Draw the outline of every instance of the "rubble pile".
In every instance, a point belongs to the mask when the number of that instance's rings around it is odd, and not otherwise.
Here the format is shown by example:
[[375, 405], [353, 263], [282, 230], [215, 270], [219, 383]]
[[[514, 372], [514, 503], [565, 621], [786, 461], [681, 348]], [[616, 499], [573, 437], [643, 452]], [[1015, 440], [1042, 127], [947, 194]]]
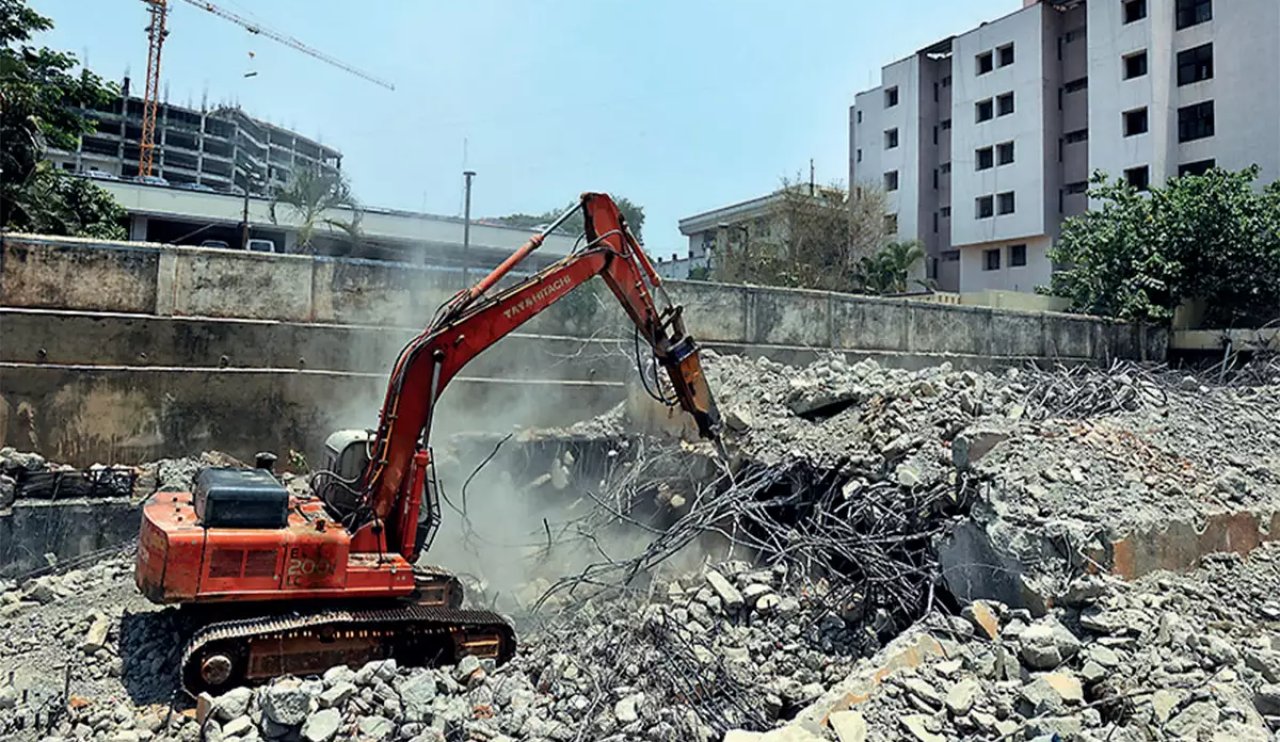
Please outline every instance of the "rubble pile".
[[[597, 475], [581, 476], [582, 459], [558, 452], [550, 470], [534, 478], [546, 495], [573, 501], [571, 519], [553, 524], [540, 514], [503, 513], [516, 549], [525, 561], [561, 571], [504, 591], [517, 622], [520, 650], [503, 668], [466, 658], [456, 668], [406, 668], [387, 661], [242, 689], [190, 706], [177, 689], [176, 666], [187, 613], [148, 605], [134, 589], [127, 553], [1, 584], [0, 736], [131, 741], [155, 739], [596, 740], [917, 740], [1061, 738], [1069, 740], [1280, 739], [1280, 546], [1265, 546], [1244, 557], [1205, 557], [1194, 573], [1152, 573], [1128, 584], [1104, 577], [1113, 540], [1130, 531], [1220, 514], [1280, 512], [1280, 398], [1269, 375], [1204, 376], [1124, 364], [1107, 369], [899, 370], [829, 355], [800, 370], [768, 360], [707, 354], [706, 372], [725, 419], [728, 468], [707, 445], [631, 438], [623, 409], [561, 432], [575, 439], [610, 439]], [[466, 494], [474, 473], [450, 478], [446, 503], [455, 527], [478, 552], [494, 548], [482, 495]], [[205, 456], [143, 468], [155, 486], [186, 486]], [[987, 558], [982, 568], [1012, 575], [1013, 591], [967, 569]], [[590, 564], [559, 562], [568, 541], [593, 555]], [[478, 606], [499, 605], [496, 591], [468, 591]], [[903, 642], [926, 641], [938, 651], [902, 651]], [[285, 477], [296, 492], [306, 480]]]
[[[912, 631], [926, 633], [941, 649], [920, 665], [895, 671], [851, 709], [838, 701], [857, 681], [836, 687], [823, 702], [801, 714], [790, 739], [809, 740], [824, 734], [841, 739], [899, 739], [926, 742], [960, 739], [1048, 739], [1125, 742], [1165, 739], [1259, 742], [1280, 739], [1280, 599], [1280, 544], [1272, 544], [1243, 559], [1236, 555], [1215, 556], [1191, 574], [1155, 573], [1132, 583], [1096, 578], [1077, 580], [1064, 604], [1042, 617], [986, 600], [967, 605], [958, 616], [931, 616]], [[732, 739], [746, 741], [757, 735], [735, 734]]]
[[267, 687], [237, 689], [214, 700], [207, 719], [199, 706], [184, 711], [175, 675], [184, 623], [180, 611], [150, 606], [132, 591], [130, 559], [124, 554], [95, 566], [8, 587], [0, 599], [22, 607], [6, 620], [11, 629], [0, 643], [0, 699], [0, 732], [42, 738], [127, 740], [197, 739], [203, 724], [205, 739], [297, 739], [544, 740], [601, 739], [716, 740], [733, 727], [767, 728], [791, 716], [844, 676], [875, 640], [829, 609], [821, 596], [801, 593], [784, 569], [754, 569], [744, 562], [730, 562], [651, 585], [651, 590], [578, 603], [573, 610], [522, 626], [518, 657], [500, 668], [468, 657], [457, 666], [433, 669], [398, 667], [390, 660], [355, 669], [334, 668], [320, 678], [282, 679]]
[[[1246, 501], [1275, 480], [1267, 473], [1275, 464], [1280, 432], [1272, 423], [1280, 409], [1280, 399], [1267, 387], [1217, 384], [1189, 374], [1119, 363], [1113, 368], [1008, 369], [1000, 373], [953, 370], [948, 363], [915, 371], [886, 368], [869, 359], [850, 364], [838, 356], [827, 356], [799, 370], [768, 359], [712, 355], [705, 370], [725, 418], [731, 449], [750, 460], [768, 463], [799, 458], [858, 477], [892, 479], [908, 487], [953, 478], [955, 470], [968, 470], [986, 453], [966, 450], [976, 439], [984, 437], [1010, 442], [985, 472], [1012, 485], [1039, 483], [1026, 495], [1054, 509], [1100, 506], [1118, 512], [1152, 496]], [[1099, 491], [1099, 496], [1079, 498], [1078, 487]], [[1216, 465], [1226, 459], [1227, 473], [1215, 476]]]
[[[1111, 569], [1112, 543], [1136, 532], [1158, 532], [1177, 521], [1191, 532], [1208, 517], [1249, 513], [1265, 526], [1280, 506], [1280, 399], [1275, 386], [1246, 385], [1259, 371], [1252, 364], [1222, 378], [1216, 369], [1202, 374], [1124, 363], [1108, 368], [1008, 369], [999, 373], [952, 370], [947, 364], [915, 371], [884, 368], [869, 360], [851, 364], [833, 355], [800, 370], [768, 360], [725, 356], [709, 359], [707, 375], [720, 396], [729, 450], [743, 460], [767, 462], [808, 461], [846, 476], [851, 489], [893, 485], [905, 493], [950, 493], [965, 518], [965, 537], [954, 550], [941, 539], [943, 575], [952, 590], [973, 598], [967, 587], [972, 580], [1009, 583], [995, 596], [1014, 604], [1050, 603], [1069, 577], [1093, 568]], [[975, 553], [992, 568], [972, 569]]]

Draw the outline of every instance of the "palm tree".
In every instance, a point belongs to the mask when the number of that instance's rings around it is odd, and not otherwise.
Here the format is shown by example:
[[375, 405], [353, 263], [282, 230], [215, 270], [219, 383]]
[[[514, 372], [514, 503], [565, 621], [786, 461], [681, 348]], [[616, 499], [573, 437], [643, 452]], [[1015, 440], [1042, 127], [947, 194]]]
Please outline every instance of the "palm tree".
[[[359, 205], [352, 193], [349, 183], [341, 173], [322, 172], [317, 169], [299, 169], [289, 182], [276, 188], [270, 206], [270, 216], [273, 223], [278, 223], [277, 210], [282, 208], [296, 217], [298, 224], [298, 248], [300, 252], [309, 253], [315, 252], [312, 243], [316, 232], [322, 225], [345, 232], [353, 243], [353, 250], [358, 246], [360, 238], [360, 215]], [[352, 212], [352, 218], [346, 221], [325, 216], [327, 211], [344, 207]]]
[[904, 293], [907, 289], [909, 275], [915, 264], [925, 256], [923, 248], [918, 241], [900, 241], [887, 244], [871, 257], [863, 257], [859, 262], [856, 278], [866, 292], [874, 294]]

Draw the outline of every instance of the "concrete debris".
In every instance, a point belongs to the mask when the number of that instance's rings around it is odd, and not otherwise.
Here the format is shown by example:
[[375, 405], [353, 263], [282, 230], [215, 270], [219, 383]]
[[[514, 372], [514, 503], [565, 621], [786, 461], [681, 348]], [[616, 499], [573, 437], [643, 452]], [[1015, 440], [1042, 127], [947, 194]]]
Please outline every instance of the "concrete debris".
[[[441, 742], [586, 740], [907, 740], [1006, 739], [1115, 740], [1280, 740], [1280, 545], [1264, 545], [1269, 513], [1280, 512], [1280, 396], [1271, 388], [1184, 382], [1185, 375], [1135, 367], [971, 372], [942, 366], [910, 372], [830, 355], [804, 368], [708, 353], [706, 372], [724, 410], [735, 482], [709, 485], [686, 469], [651, 486], [621, 447], [609, 451], [610, 468], [631, 475], [632, 498], [612, 497], [610, 504], [659, 506], [667, 532], [733, 533], [734, 545], [677, 565], [676, 550], [626, 566], [612, 590], [582, 596], [554, 577], [521, 586], [520, 602], [539, 610], [517, 616], [521, 650], [502, 668], [470, 656], [440, 668], [404, 667], [390, 660], [238, 690], [168, 713], [185, 629], [183, 613], [151, 606], [136, 593], [128, 552], [0, 583], [0, 738], [126, 740], [412, 740]], [[1130, 540], [1146, 531], [1216, 533], [1202, 524], [1226, 516], [1252, 520], [1258, 533], [1229, 531], [1224, 542], [1246, 554], [1215, 557], [1214, 543], [1184, 551]], [[538, 463], [547, 488], [569, 498], [584, 481], [579, 462], [562, 451]], [[186, 487], [201, 459], [161, 462], [148, 474], [157, 486]], [[570, 429], [576, 436], [615, 440], [628, 426], [617, 412]], [[48, 463], [14, 451], [0, 451], [0, 475]], [[663, 449], [711, 460], [704, 445]], [[481, 588], [470, 599], [488, 606]]]
[[[1055, 607], [1044, 617], [1026, 624], [1015, 610], [1001, 613], [995, 638], [982, 633], [958, 642], [946, 616], [928, 616], [915, 629], [939, 644], [939, 653], [904, 652], [894, 642], [797, 716], [797, 725], [826, 718], [832, 734], [839, 735], [835, 717], [851, 707], [867, 725], [869, 739], [949, 739], [992, 738], [1137, 741], [1156, 739], [1227, 740], [1280, 740], [1280, 686], [1268, 680], [1270, 655], [1280, 647], [1280, 626], [1257, 615], [1256, 608], [1280, 586], [1280, 545], [1265, 545], [1246, 557], [1227, 555], [1206, 558], [1202, 567], [1187, 574], [1156, 573], [1128, 583], [1106, 577], [1078, 605]], [[1084, 630], [1083, 615], [1125, 615], [1122, 630], [1117, 623]], [[942, 692], [946, 712], [930, 713], [920, 702]], [[1003, 656], [1016, 665], [1012, 673], [1001, 668]], [[972, 605], [965, 615], [980, 615], [983, 609]]]
[[[322, 742], [338, 739], [571, 740], [583, 729], [587, 739], [715, 740], [737, 725], [768, 731], [837, 683], [867, 651], [866, 639], [824, 605], [772, 571], [750, 571], [744, 562], [726, 562], [669, 579], [674, 590], [653, 591], [661, 600], [613, 597], [584, 603], [554, 621], [522, 630], [520, 654], [502, 668], [469, 656], [455, 666], [431, 669], [402, 667], [390, 660], [328, 670], [318, 680], [283, 678], [263, 687], [235, 689], [208, 701], [205, 739], [299, 739]], [[179, 611], [161, 610], [126, 597], [133, 590], [125, 556], [64, 576], [94, 587], [83, 604], [69, 600], [21, 614], [13, 636], [22, 636], [24, 628], [55, 620], [58, 632], [81, 653], [86, 630], [100, 623], [99, 606], [118, 600], [119, 608], [108, 615], [110, 628], [97, 660], [73, 669], [71, 688], [86, 701], [53, 723], [52, 736], [72, 737], [80, 724], [106, 739], [136, 731], [151, 702], [167, 702], [176, 687]], [[23, 658], [39, 658], [38, 672], [20, 678], [24, 689], [46, 688], [50, 698], [61, 693], [60, 662], [11, 637], [0, 637], [0, 672]], [[185, 714], [172, 714], [147, 739], [195, 740], [200, 724]], [[96, 677], [94, 668], [119, 656], [118, 634], [128, 645], [124, 675]], [[12, 686], [5, 686], [11, 704], [22, 708], [18, 730], [40, 727]], [[113, 576], [109, 586], [84, 577], [98, 569]], [[931, 689], [918, 688], [931, 704], [942, 705], [942, 696]], [[818, 739], [798, 730], [775, 738]], [[770, 597], [790, 603], [784, 616]], [[111, 698], [129, 698], [136, 704], [110, 705]], [[856, 722], [849, 721], [844, 734], [854, 740]], [[698, 614], [710, 602], [721, 607]]]

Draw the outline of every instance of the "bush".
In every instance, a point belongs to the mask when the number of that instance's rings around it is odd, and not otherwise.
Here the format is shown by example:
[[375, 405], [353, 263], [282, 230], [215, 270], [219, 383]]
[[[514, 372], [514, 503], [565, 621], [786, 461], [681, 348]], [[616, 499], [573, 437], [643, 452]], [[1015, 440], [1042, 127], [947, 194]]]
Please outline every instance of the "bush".
[[1069, 299], [1074, 310], [1134, 321], [1168, 323], [1179, 303], [1192, 298], [1204, 299], [1209, 310], [1205, 321], [1224, 327], [1261, 324], [1280, 315], [1280, 189], [1274, 184], [1260, 191], [1254, 187], [1259, 171], [1254, 167], [1238, 172], [1214, 170], [1204, 175], [1175, 178], [1148, 193], [1140, 193], [1123, 181], [1110, 182], [1100, 172], [1092, 178], [1089, 196], [1101, 202], [1100, 207], [1066, 221], [1057, 245], [1048, 255], [1060, 269], [1053, 276], [1048, 292]]

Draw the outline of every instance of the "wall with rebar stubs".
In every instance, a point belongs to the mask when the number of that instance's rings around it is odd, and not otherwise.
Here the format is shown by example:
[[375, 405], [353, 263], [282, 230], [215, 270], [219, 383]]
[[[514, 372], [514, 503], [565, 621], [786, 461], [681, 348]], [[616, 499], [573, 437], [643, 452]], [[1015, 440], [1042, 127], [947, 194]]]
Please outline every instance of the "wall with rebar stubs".
[[[404, 264], [7, 234], [0, 236], [0, 443], [74, 464], [132, 462], [214, 448], [244, 457], [264, 448], [316, 454], [328, 430], [372, 426], [385, 388], [385, 375], [401, 346], [427, 323], [436, 307], [464, 284], [461, 273]], [[1167, 340], [1161, 331], [1068, 314], [1024, 312], [829, 293], [674, 281], [665, 284], [695, 337], [716, 351], [768, 356], [782, 362], [803, 363], [828, 350], [908, 368], [940, 363], [977, 368], [1037, 362], [1089, 363], [1118, 358], [1164, 358]], [[437, 432], [510, 429], [512, 425], [559, 425], [590, 416], [621, 402], [636, 365], [631, 327], [604, 286], [595, 280], [476, 360], [446, 391], [435, 423]]]

